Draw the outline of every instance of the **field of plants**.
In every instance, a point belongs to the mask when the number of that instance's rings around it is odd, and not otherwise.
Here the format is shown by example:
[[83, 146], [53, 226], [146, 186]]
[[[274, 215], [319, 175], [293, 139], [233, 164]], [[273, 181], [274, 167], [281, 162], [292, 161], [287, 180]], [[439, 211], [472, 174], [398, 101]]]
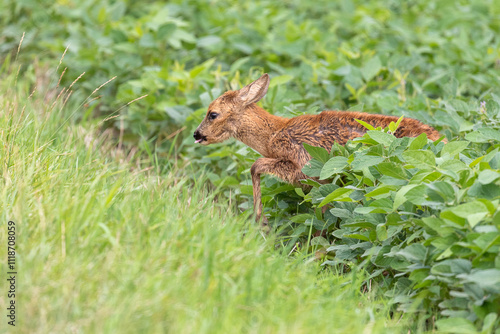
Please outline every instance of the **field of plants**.
[[[500, 333], [500, 1], [488, 0], [475, 2], [438, 0], [398, 1], [187, 1], [69, 0], [53, 2], [6, 0], [0, 7], [0, 201], [3, 245], [7, 237], [6, 222], [16, 221], [19, 273], [18, 326], [21, 332], [200, 332], [385, 333], [389, 332]], [[365, 136], [328, 150], [306, 146], [313, 159], [303, 172], [329, 182], [323, 185], [309, 180], [307, 192], [269, 176], [263, 177], [263, 208], [273, 230], [269, 237], [261, 233], [252, 219], [251, 163], [260, 155], [236, 141], [204, 147], [195, 144], [191, 135], [204, 116], [209, 102], [228, 89], [237, 89], [266, 73], [271, 74], [271, 86], [261, 105], [271, 113], [288, 117], [325, 110], [352, 110], [416, 118], [438, 129], [446, 140], [431, 142], [423, 135], [416, 138], [394, 138], [395, 124], [386, 129], [369, 128]], [[9, 301], [1, 284], [0, 307], [5, 310]], [[1, 260], [2, 276], [7, 274], [6, 260]], [[2, 245], [1, 258], [8, 258]]]

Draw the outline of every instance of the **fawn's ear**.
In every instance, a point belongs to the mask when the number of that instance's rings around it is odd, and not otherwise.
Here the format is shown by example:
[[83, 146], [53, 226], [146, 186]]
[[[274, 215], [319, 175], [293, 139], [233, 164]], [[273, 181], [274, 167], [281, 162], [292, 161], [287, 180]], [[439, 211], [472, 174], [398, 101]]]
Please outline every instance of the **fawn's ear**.
[[264, 74], [258, 79], [246, 86], [242, 88], [238, 91], [238, 96], [244, 105], [248, 105], [252, 103], [255, 103], [262, 99], [267, 93], [270, 81], [268, 73]]

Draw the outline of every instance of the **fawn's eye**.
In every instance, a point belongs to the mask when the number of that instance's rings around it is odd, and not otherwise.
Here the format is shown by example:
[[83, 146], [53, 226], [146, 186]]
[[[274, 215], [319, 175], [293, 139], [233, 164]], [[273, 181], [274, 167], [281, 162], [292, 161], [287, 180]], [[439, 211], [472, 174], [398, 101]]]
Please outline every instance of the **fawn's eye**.
[[218, 117], [218, 114], [214, 112], [212, 112], [208, 114], [208, 118], [209, 120], [213, 120]]

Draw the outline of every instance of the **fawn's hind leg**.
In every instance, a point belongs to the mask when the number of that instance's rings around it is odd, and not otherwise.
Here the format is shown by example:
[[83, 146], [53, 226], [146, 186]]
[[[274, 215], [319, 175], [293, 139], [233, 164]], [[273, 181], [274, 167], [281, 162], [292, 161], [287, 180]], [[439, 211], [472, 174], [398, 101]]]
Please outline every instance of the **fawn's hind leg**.
[[251, 170], [253, 188], [254, 214], [258, 223], [262, 219], [262, 224], [267, 226], [267, 218], [262, 215], [261, 186], [260, 188], [261, 174], [271, 174], [289, 183], [296, 184], [302, 179], [308, 178], [302, 173], [301, 168], [297, 166], [294, 162], [287, 160], [283, 160], [268, 158], [260, 158], [252, 165]]

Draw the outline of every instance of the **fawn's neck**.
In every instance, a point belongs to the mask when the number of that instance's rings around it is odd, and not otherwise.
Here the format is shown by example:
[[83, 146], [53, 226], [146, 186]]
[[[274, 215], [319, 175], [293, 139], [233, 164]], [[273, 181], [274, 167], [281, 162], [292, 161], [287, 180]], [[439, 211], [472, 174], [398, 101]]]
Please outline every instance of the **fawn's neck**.
[[286, 118], [285, 118], [270, 114], [265, 110], [254, 104], [248, 106], [239, 119], [235, 138], [252, 148], [265, 157], [270, 157], [271, 151], [268, 144], [272, 136], [284, 126], [287, 120]]

